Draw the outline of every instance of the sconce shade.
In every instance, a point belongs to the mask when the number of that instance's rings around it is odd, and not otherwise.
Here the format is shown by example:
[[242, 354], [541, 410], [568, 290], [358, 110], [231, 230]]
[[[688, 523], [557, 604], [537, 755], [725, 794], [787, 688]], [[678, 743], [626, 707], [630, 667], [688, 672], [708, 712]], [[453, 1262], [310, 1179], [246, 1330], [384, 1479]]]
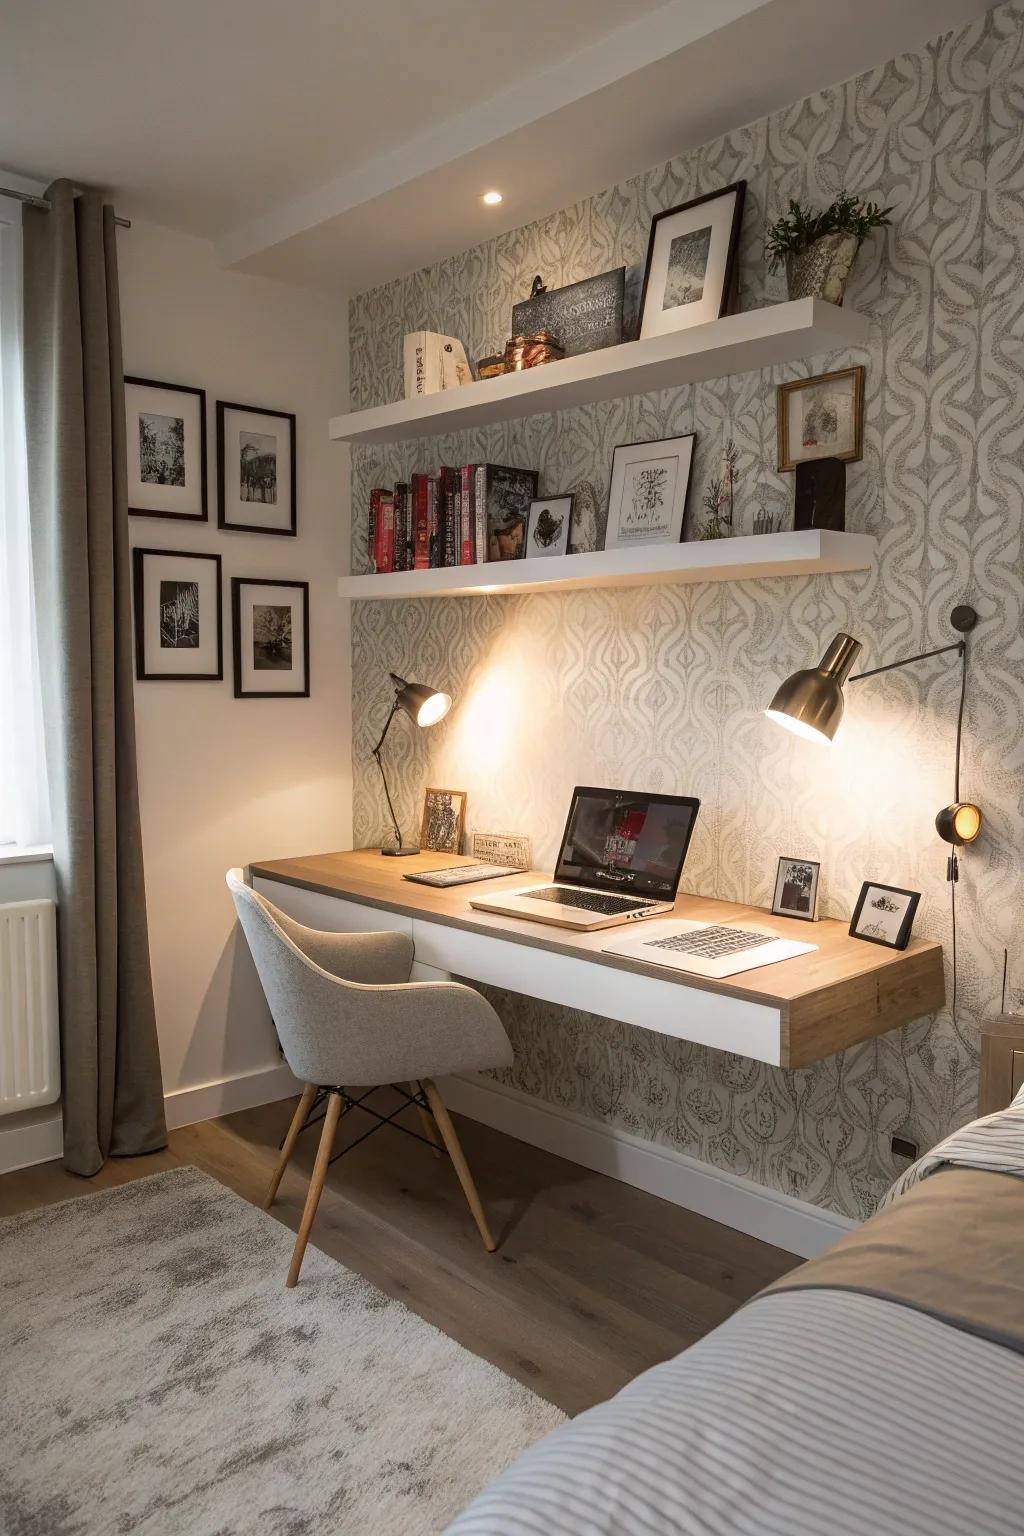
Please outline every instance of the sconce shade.
[[935, 823], [938, 834], [945, 841], [956, 846], [960, 846], [971, 843], [978, 837], [982, 824], [982, 814], [979, 807], [969, 802], [959, 802], [945, 808], [938, 813]]
[[860, 642], [845, 633], [838, 633], [830, 644], [817, 668], [800, 670], [793, 674], [780, 685], [766, 711], [768, 717], [795, 734], [825, 745], [833, 740], [842, 718], [844, 705], [843, 686], [862, 647]]
[[452, 705], [451, 696], [425, 685], [408, 682], [394, 674], [389, 674], [397, 690], [396, 703], [417, 725], [424, 728], [439, 722], [449, 711]]

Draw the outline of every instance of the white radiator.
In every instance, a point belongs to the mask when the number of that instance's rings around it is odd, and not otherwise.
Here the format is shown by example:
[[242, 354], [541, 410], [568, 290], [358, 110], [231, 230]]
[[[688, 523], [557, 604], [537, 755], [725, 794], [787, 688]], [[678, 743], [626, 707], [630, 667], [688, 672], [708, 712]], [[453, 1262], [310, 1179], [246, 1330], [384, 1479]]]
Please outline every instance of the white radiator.
[[47, 899], [0, 905], [0, 1116], [56, 1101], [60, 1093], [55, 903]]

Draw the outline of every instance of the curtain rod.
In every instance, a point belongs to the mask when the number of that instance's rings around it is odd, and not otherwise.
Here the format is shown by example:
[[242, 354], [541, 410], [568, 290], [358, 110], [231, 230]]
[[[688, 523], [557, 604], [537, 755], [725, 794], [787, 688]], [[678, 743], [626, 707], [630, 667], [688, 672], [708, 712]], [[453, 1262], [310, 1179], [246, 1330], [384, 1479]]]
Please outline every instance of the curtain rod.
[[[45, 198], [0, 186], [0, 196], [10, 197], [29, 206], [49, 211], [51, 206]], [[114, 222], [116, 226], [124, 228], [131, 228], [131, 221], [115, 215]]]

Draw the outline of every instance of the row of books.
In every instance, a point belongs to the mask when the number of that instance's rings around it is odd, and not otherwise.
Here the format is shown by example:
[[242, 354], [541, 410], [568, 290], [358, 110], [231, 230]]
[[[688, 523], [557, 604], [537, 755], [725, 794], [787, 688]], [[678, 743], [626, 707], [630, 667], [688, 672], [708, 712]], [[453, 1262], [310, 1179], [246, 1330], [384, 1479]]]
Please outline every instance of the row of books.
[[531, 501], [537, 496], [538, 471], [488, 464], [470, 464], [460, 468], [442, 467], [436, 475], [415, 472], [408, 482], [371, 490], [368, 531], [368, 554], [371, 571], [379, 573], [470, 565], [486, 561], [521, 558], [525, 555], [527, 525]]

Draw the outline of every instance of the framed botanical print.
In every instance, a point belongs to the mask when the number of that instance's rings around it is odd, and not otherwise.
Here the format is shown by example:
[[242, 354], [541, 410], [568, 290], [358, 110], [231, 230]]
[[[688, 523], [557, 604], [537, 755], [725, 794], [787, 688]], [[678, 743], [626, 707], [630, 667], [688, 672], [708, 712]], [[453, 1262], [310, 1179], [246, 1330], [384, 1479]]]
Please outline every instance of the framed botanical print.
[[529, 558], [565, 555], [568, 551], [573, 511], [574, 497], [570, 495], [531, 500], [527, 524], [525, 543], [525, 556]]
[[714, 320], [727, 313], [733, 295], [737, 252], [746, 183], [741, 181], [657, 214], [652, 221], [640, 308], [639, 336], [643, 338], [677, 331]]
[[257, 578], [233, 578], [231, 584], [235, 698], [308, 697], [310, 692], [309, 583], [286, 580], [269, 581]]
[[220, 680], [223, 676], [221, 556], [137, 548], [132, 550], [136, 664], [136, 675], [139, 680]]
[[218, 401], [216, 407], [217, 433], [218, 521], [219, 528], [291, 536], [297, 533], [296, 476], [296, 419], [294, 414]]
[[692, 466], [695, 434], [688, 434], [671, 439], [622, 445], [614, 449], [605, 549], [679, 542], [682, 536], [687, 496]]
[[466, 814], [467, 792], [440, 788], [426, 788], [420, 842], [421, 850], [458, 854], [461, 850]]
[[133, 515], [204, 522], [208, 519], [207, 483], [206, 395], [202, 389], [133, 377], [125, 377], [126, 435], [129, 513]]
[[849, 930], [850, 936], [903, 951], [908, 945], [915, 915], [920, 899], [920, 893], [864, 881], [851, 921]]
[[780, 384], [777, 391], [778, 470], [791, 471], [800, 463], [826, 458], [848, 461], [861, 459], [863, 452], [864, 367], [859, 365], [848, 369]]

